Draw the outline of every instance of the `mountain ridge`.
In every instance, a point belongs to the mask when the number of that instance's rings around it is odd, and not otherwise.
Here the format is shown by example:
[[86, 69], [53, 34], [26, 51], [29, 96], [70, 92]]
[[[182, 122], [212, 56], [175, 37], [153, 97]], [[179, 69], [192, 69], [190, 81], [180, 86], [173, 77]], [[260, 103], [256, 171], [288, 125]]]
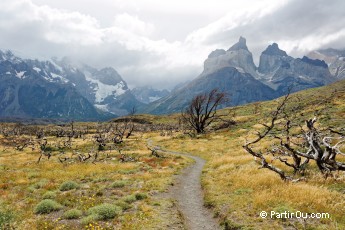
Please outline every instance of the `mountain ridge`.
[[[330, 72], [326, 63], [321, 60], [313, 60], [305, 56], [301, 58], [294, 58], [290, 56], [284, 51], [280, 49], [277, 43], [270, 44], [262, 53], [260, 57], [260, 62], [258, 68], [253, 61], [253, 56], [246, 44], [246, 38], [240, 37], [237, 43], [233, 45], [226, 51], [223, 49], [216, 49], [210, 53], [204, 63], [204, 69], [202, 73], [192, 81], [178, 90], [171, 92], [171, 94], [150, 104], [146, 108], [142, 108], [139, 112], [158, 114], [164, 114], [176, 112], [180, 112], [186, 105], [188, 100], [200, 93], [206, 93], [214, 88], [218, 88], [229, 95], [231, 99], [231, 104], [227, 104], [222, 106], [230, 106], [239, 105], [251, 102], [272, 99], [284, 95], [292, 88], [292, 93], [301, 90], [326, 85], [337, 80]], [[199, 85], [204, 85], [201, 91]], [[179, 101], [179, 105], [172, 100]], [[237, 77], [242, 75], [243, 79]]]
[[[128, 114], [132, 107], [136, 107], [142, 105], [132, 94], [126, 83], [114, 68], [108, 67], [99, 70], [86, 65], [79, 66], [72, 63], [67, 59], [45, 61], [41, 61], [29, 59], [22, 59], [16, 56], [10, 51], [4, 52], [0, 50], [0, 94], [2, 98], [0, 101], [0, 116], [4, 117], [8, 116], [34, 118], [74, 119], [81, 120], [102, 120], [114, 117]], [[31, 102], [31, 106], [25, 105]], [[24, 92], [29, 95], [23, 95]]]

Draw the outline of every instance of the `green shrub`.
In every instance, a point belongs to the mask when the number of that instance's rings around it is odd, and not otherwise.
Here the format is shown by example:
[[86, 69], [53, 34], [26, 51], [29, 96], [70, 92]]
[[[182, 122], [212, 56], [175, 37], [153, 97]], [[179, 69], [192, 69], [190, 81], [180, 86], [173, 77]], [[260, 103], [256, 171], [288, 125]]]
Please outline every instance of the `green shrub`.
[[56, 196], [56, 192], [52, 191], [47, 191], [47, 192], [43, 194], [42, 198], [45, 199], [54, 199]]
[[91, 208], [87, 211], [88, 215], [95, 215], [97, 220], [104, 220], [111, 219], [121, 214], [122, 212], [122, 208], [118, 206], [111, 204], [105, 203]]
[[136, 201], [137, 200], [135, 195], [128, 195], [122, 198], [125, 202], [130, 203], [132, 203]]
[[135, 194], [136, 200], [142, 200], [147, 198], [147, 194], [145, 193], [137, 193]]
[[67, 181], [63, 183], [62, 183], [59, 188], [61, 192], [62, 191], [68, 191], [73, 189], [77, 189], [79, 187], [78, 183], [77, 183], [73, 181]]
[[0, 229], [7, 229], [5, 228], [11, 229], [10, 227], [12, 222], [14, 219], [14, 215], [11, 211], [7, 210], [0, 210]]
[[42, 180], [41, 180], [33, 184], [28, 188], [30, 192], [34, 192], [38, 189], [40, 189], [44, 187], [48, 182], [48, 180], [44, 179]]
[[122, 208], [123, 210], [127, 210], [131, 207], [130, 204], [127, 203], [127, 202], [120, 200], [116, 201], [115, 200], [114, 204]]
[[64, 213], [62, 217], [65, 219], [77, 219], [81, 217], [83, 213], [82, 212], [81, 210], [75, 209], [71, 209], [65, 212]]
[[124, 187], [127, 183], [127, 181], [121, 180], [116, 180], [118, 181], [114, 181], [111, 185], [112, 188], [120, 188]]
[[50, 199], [46, 199], [37, 204], [34, 210], [34, 213], [37, 214], [44, 214], [51, 213], [51, 212], [60, 210], [62, 207], [62, 205], [61, 205], [55, 201]]
[[82, 218], [81, 223], [84, 225], [89, 225], [91, 223], [95, 222], [97, 219], [97, 215], [89, 215], [89, 216]]

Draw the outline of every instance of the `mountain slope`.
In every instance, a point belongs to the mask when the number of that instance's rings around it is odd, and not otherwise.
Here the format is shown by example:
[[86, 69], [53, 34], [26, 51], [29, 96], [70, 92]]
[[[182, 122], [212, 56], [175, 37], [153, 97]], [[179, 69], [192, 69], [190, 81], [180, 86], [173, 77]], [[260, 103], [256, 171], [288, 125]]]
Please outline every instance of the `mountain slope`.
[[333, 49], [329, 48], [329, 49], [320, 50], [309, 52], [308, 57], [315, 59], [319, 59], [324, 61], [328, 64], [331, 74], [337, 79], [345, 79], [345, 50], [341, 50]]
[[311, 59], [305, 56], [302, 58], [294, 58], [287, 55], [285, 51], [279, 49], [278, 44], [274, 43], [272, 45], [268, 46], [266, 50], [262, 52], [258, 69], [262, 81], [278, 92], [278, 94], [282, 95], [287, 92], [287, 90], [291, 85], [293, 93], [304, 89], [326, 85], [336, 80], [330, 73], [327, 65], [324, 61]]
[[145, 104], [148, 104], [159, 99], [168, 95], [169, 95], [169, 91], [167, 90], [158, 90], [148, 86], [143, 86], [145, 87], [138, 87], [131, 90], [136, 99]]
[[87, 120], [104, 119], [111, 117], [124, 115], [129, 113], [133, 107], [137, 107], [143, 105], [134, 96], [128, 88], [127, 84], [113, 68], [104, 68], [100, 70], [85, 65], [77, 64], [66, 58], [60, 60], [42, 61], [19, 58], [9, 51], [5, 52], [0, 51], [0, 95], [4, 95], [0, 100], [0, 116], [17, 116], [29, 118], [33, 117], [38, 118], [77, 119]]
[[317, 87], [329, 84], [336, 80], [329, 71], [327, 64], [323, 61], [317, 60], [313, 60], [307, 57], [299, 58], [295, 58], [288, 56], [286, 52], [279, 49], [278, 44], [274, 43], [261, 53], [259, 68], [255, 66], [251, 52], [248, 49], [245, 38], [240, 37], [239, 41], [227, 50], [218, 49], [210, 53], [204, 64], [204, 69], [200, 76], [178, 90], [172, 91], [170, 95], [150, 104], [146, 109], [142, 109], [141, 112], [158, 114], [167, 113], [180, 112], [196, 94], [207, 93], [216, 87], [230, 96], [231, 103], [226, 105], [237, 105], [244, 104], [256, 101], [269, 100], [287, 93], [292, 86], [292, 92], [294, 92], [309, 88]]
[[236, 105], [248, 103], [259, 100], [269, 100], [274, 98], [277, 96], [273, 90], [253, 77], [249, 74], [239, 72], [235, 67], [226, 67], [206, 75], [202, 75], [184, 87], [174, 92], [174, 93], [151, 104], [144, 112], [156, 114], [161, 114], [179, 112], [190, 102], [191, 98], [201, 93], [208, 92], [215, 88], [227, 93], [230, 98], [230, 102], [222, 106]]
[[41, 74], [42, 70], [31, 62], [26, 62], [16, 57], [11, 53], [1, 53], [0, 66], [0, 117], [42, 118], [75, 119], [81, 120], [100, 119], [104, 119], [109, 116], [97, 112], [90, 102], [79, 94], [76, 89], [69, 84], [61, 77], [56, 77], [56, 82], [52, 81], [54, 77], [50, 74]]
[[80, 94], [82, 95], [97, 108], [105, 112], [109, 112], [117, 116], [125, 115], [129, 113], [133, 107], [138, 107], [142, 105], [134, 96], [128, 87], [126, 82], [121, 77], [116, 70], [110, 67], [104, 68], [99, 70], [90, 66], [82, 64], [76, 65], [77, 67], [70, 65], [71, 61], [64, 59], [60, 61], [55, 60], [55, 63], [60, 66], [62, 75], [72, 83]]

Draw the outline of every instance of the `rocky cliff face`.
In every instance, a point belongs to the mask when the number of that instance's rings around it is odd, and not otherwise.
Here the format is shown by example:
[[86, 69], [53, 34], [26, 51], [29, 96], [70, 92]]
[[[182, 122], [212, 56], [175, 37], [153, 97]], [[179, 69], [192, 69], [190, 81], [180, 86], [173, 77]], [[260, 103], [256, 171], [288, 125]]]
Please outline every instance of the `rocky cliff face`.
[[258, 70], [260, 73], [265, 74], [269, 74], [269, 73], [273, 72], [282, 66], [287, 66], [289, 62], [293, 59], [287, 55], [285, 51], [279, 49], [278, 44], [274, 43], [273, 44], [268, 46], [266, 50], [261, 53], [260, 60]]
[[258, 72], [263, 82], [278, 92], [278, 94], [282, 95], [287, 92], [288, 88], [292, 87], [293, 92], [309, 88], [321, 86], [328, 84], [336, 80], [330, 73], [327, 65], [324, 61], [311, 59], [307, 57], [299, 58], [296, 59], [287, 55], [285, 51], [279, 49], [278, 44], [274, 43], [272, 45], [268, 46], [266, 50], [261, 53]]
[[252, 54], [248, 49], [244, 38], [240, 37], [239, 41], [226, 51], [222, 49], [218, 49], [210, 53], [204, 64], [204, 70], [200, 76], [188, 84], [173, 92], [168, 96], [150, 104], [143, 112], [162, 114], [160, 113], [166, 113], [179, 112], [188, 104], [192, 97], [201, 93], [206, 93], [216, 88], [228, 94], [231, 99], [231, 103], [226, 105], [238, 105], [256, 101], [267, 100], [284, 95], [292, 88], [292, 92], [302, 90], [307, 88], [316, 87], [328, 84], [336, 80], [330, 73], [327, 65], [324, 61], [311, 59], [306, 57], [296, 59], [287, 55], [285, 51], [279, 49], [278, 44], [274, 43], [268, 46], [262, 53], [260, 57], [260, 63], [258, 68], [254, 65]]
[[216, 50], [212, 52], [204, 62], [204, 68], [203, 75], [207, 75], [226, 67], [232, 67], [236, 68], [239, 72], [252, 74], [251, 75], [257, 79], [256, 68], [254, 63], [252, 53], [248, 49], [246, 43], [246, 38], [240, 37], [239, 41], [227, 50], [228, 51], [222, 50]]
[[336, 79], [345, 79], [345, 50], [329, 49], [325, 49], [323, 50], [313, 51], [308, 54], [308, 58], [309, 57], [313, 59], [319, 59], [324, 61], [328, 64], [330, 72]]

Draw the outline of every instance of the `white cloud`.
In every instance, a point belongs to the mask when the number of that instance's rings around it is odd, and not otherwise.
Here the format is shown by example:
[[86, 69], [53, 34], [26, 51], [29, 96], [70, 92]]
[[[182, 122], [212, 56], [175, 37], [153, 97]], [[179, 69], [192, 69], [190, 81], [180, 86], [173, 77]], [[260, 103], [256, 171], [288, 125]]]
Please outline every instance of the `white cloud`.
[[[66, 44], [74, 43], [84, 45], [92, 45], [101, 43], [101, 35], [99, 32], [99, 26], [97, 20], [89, 16], [76, 12], [72, 12], [50, 8], [49, 6], [40, 6], [34, 5], [30, 0], [17, 0], [13, 1], [3, 0], [0, 6], [0, 12], [7, 15], [6, 21], [11, 23], [10, 24], [13, 29], [17, 27], [21, 28], [27, 26], [29, 28], [33, 27], [40, 28], [42, 38], [53, 43], [68, 43]], [[33, 31], [13, 31], [19, 34], [22, 32], [29, 33]]]
[[207, 43], [209, 40], [223, 32], [230, 31], [238, 27], [244, 26], [254, 22], [284, 6], [288, 1], [288, 0], [277, 1], [267, 0], [264, 1], [256, 2], [245, 1], [241, 3], [244, 5], [238, 5], [225, 15], [216, 21], [204, 27], [194, 31], [190, 34], [188, 36], [186, 40], [187, 42], [196, 43]]
[[114, 25], [115, 27], [120, 28], [124, 30], [129, 31], [135, 34], [146, 36], [147, 36], [151, 35], [154, 31], [155, 29], [153, 24], [149, 23], [147, 23], [141, 20], [136, 16], [129, 15], [128, 13], [124, 13], [115, 16]]
[[345, 29], [341, 29], [341, 30], [331, 33], [328, 34], [320, 33], [311, 34], [305, 37], [293, 40], [287, 40], [281, 39], [283, 40], [278, 40], [277, 43], [280, 44], [281, 49], [282, 49], [288, 52], [296, 55], [301, 56], [309, 52], [309, 51], [316, 50], [323, 47], [327, 46], [327, 45], [340, 40], [344, 40], [345, 38]]
[[343, 43], [345, 36], [343, 26], [345, 22], [344, 8], [345, 2], [341, 0], [330, 1], [325, 8], [323, 0], [310, 1], [306, 0], [244, 0], [240, 1], [228, 0], [168, 0], [164, 1], [148, 0], [95, 0], [0, 0], [0, 48], [18, 50], [32, 57], [71, 56], [98, 67], [111, 66], [118, 70], [131, 85], [140, 84], [151, 84], [162, 87], [195, 77], [201, 72], [203, 63], [209, 53], [216, 48], [229, 48], [241, 35], [247, 38], [248, 47], [257, 59], [270, 42], [276, 42], [289, 53], [295, 55], [302, 55], [310, 50], [335, 45], [335, 48], [345, 48]]

